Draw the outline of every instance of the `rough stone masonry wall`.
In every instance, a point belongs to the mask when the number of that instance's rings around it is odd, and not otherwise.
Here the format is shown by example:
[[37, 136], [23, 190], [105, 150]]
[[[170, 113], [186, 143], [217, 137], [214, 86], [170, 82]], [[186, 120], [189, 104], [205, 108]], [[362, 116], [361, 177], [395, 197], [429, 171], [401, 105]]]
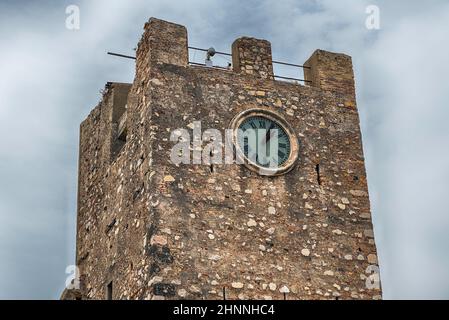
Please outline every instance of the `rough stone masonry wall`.
[[246, 37], [242, 37], [233, 42], [232, 46], [233, 68], [235, 72], [257, 76], [266, 79], [273, 79], [273, 68], [272, 63], [271, 44], [267, 41]]
[[[128, 95], [127, 110], [128, 141], [115, 159], [108, 153], [113, 135], [111, 117], [114, 107], [113, 86], [81, 126], [77, 258], [82, 274], [82, 293], [84, 298], [104, 299], [107, 284], [112, 281], [114, 299], [222, 299], [223, 286], [229, 299], [283, 299], [284, 291], [289, 299], [380, 298], [380, 290], [366, 288], [366, 267], [377, 264], [376, 248], [374, 243], [358, 114], [352, 94], [323, 87], [321, 82], [315, 82], [313, 87], [275, 81], [260, 73], [242, 74], [240, 69], [233, 71], [188, 66], [187, 35], [184, 27], [151, 18], [137, 50], [136, 77]], [[202, 165], [175, 165], [170, 162], [170, 151], [174, 143], [169, 140], [171, 131], [177, 128], [191, 129], [194, 121], [201, 121], [202, 128], [226, 129], [234, 115], [250, 107], [259, 107], [278, 112], [292, 125], [300, 140], [299, 163], [288, 174], [276, 177], [262, 177], [239, 165]], [[337, 89], [342, 68], [331, 65], [339, 62], [339, 54], [325, 53], [338, 58], [314, 66], [328, 71]], [[252, 39], [250, 55], [257, 56], [257, 47], [267, 49], [266, 41]], [[263, 71], [272, 68], [270, 59], [256, 59]], [[342, 78], [345, 83], [352, 73], [352, 66]], [[169, 58], [162, 52], [171, 52]], [[340, 72], [331, 74], [336, 67]]]

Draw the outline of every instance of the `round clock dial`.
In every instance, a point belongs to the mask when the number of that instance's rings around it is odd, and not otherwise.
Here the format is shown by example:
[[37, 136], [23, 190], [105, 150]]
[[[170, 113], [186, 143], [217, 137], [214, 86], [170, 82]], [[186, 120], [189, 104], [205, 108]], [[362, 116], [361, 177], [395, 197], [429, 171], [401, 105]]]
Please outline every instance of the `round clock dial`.
[[237, 163], [242, 164], [249, 169], [261, 175], [269, 175], [274, 176], [284, 174], [290, 171], [294, 166], [298, 159], [299, 153], [299, 143], [294, 130], [284, 118], [276, 112], [263, 108], [251, 108], [241, 112], [233, 117], [230, 123], [230, 127], [232, 130], [232, 137], [231, 141], [236, 154]]
[[285, 129], [276, 121], [262, 116], [250, 116], [240, 123], [237, 138], [240, 149], [242, 150], [245, 157], [253, 162], [257, 165], [265, 168], [272, 167], [279, 167], [286, 163], [290, 156], [291, 150], [291, 144], [290, 139]]

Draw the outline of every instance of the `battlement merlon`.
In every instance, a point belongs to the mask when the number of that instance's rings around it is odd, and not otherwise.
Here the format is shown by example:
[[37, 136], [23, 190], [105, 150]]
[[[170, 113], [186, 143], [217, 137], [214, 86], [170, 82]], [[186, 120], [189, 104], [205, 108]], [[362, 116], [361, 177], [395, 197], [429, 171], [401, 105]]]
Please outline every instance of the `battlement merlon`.
[[273, 75], [273, 71], [271, 47], [271, 43], [266, 40], [245, 37], [241, 37], [234, 41], [232, 45], [232, 51], [233, 71], [244, 74], [248, 74], [265, 79], [274, 79]]
[[304, 79], [312, 82], [306, 82], [311, 86], [319, 88], [325, 91], [337, 92], [346, 95], [351, 99], [346, 102], [355, 106], [355, 91], [354, 74], [352, 64], [352, 60], [350, 56], [344, 54], [331, 52], [322, 50], [316, 50], [308, 60], [304, 64], [304, 66], [309, 67], [304, 69]]
[[137, 55], [136, 70], [141, 70], [142, 66], [146, 70], [150, 64], [164, 63], [182, 66], [187, 66], [189, 61], [188, 52], [188, 44], [187, 29], [181, 25], [165, 21], [153, 17], [144, 25], [144, 32], [137, 48]]

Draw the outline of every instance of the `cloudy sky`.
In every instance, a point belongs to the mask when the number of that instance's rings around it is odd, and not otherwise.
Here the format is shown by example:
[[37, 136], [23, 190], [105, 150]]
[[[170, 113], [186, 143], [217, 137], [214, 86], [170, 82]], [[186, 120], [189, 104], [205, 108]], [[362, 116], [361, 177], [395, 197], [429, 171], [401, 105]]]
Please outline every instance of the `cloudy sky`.
[[[0, 299], [20, 298], [57, 299], [63, 289], [68, 265], [74, 264], [78, 142], [79, 124], [100, 99], [99, 91], [107, 81], [132, 82], [134, 74], [134, 61], [105, 55], [107, 50], [131, 55], [141, 35], [143, 24], [152, 16], [182, 24], [188, 28], [190, 45], [201, 47], [214, 46], [217, 50], [229, 52], [232, 41], [243, 34], [271, 40], [274, 59], [296, 63], [303, 63], [316, 48], [347, 53], [353, 58], [376, 240], [378, 248], [384, 297], [388, 299], [411, 298], [449, 298], [449, 80], [449, 46], [447, 39], [449, 28], [449, 2], [444, 0], [406, 1], [343, 0], [231, 1], [125, 1], [24, 1], [0, 0]], [[366, 29], [366, 7], [375, 4], [380, 8], [380, 30]], [[78, 5], [80, 12], [80, 29], [66, 29], [66, 6]], [[301, 76], [296, 69], [276, 69], [286, 76]]]

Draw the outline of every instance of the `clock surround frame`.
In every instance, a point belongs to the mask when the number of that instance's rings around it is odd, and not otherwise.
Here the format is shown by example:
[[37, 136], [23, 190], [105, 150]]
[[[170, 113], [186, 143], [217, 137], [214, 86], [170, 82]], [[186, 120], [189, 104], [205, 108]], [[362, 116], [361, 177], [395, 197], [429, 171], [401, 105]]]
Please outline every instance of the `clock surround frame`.
[[[240, 112], [234, 116], [229, 125], [229, 127], [232, 131], [231, 141], [236, 157], [239, 161], [236, 163], [241, 163], [250, 170], [264, 176], [277, 176], [285, 174], [292, 170], [299, 159], [299, 141], [292, 126], [278, 113], [266, 108], [257, 107], [253, 107]], [[286, 133], [290, 141], [290, 153], [287, 160], [281, 165], [277, 167], [264, 167], [252, 161], [245, 155], [238, 142], [238, 130], [243, 122], [252, 117], [262, 117], [277, 123]]]

